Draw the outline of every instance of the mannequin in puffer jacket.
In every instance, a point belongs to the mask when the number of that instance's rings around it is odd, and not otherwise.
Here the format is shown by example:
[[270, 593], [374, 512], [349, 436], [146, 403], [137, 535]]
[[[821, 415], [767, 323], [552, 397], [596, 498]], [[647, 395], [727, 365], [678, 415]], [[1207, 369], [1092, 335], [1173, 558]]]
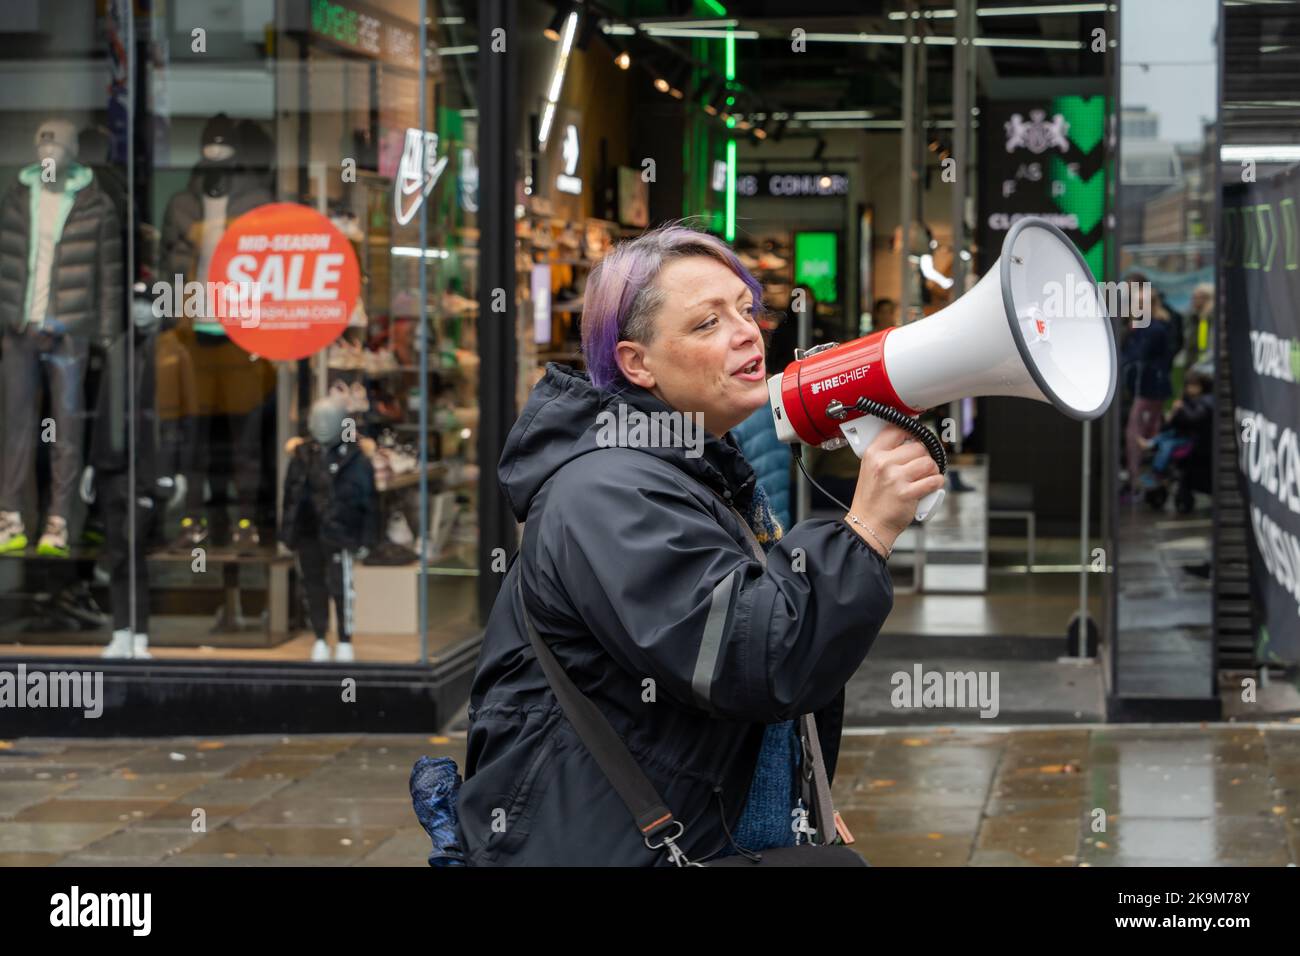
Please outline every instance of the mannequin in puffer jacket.
[[91, 169], [77, 162], [78, 141], [75, 129], [68, 121], [53, 119], [42, 123], [35, 140], [38, 161], [19, 171], [18, 180], [0, 200], [0, 328], [3, 334], [3, 381], [6, 415], [0, 500], [0, 553], [25, 550], [28, 541], [20, 510], [23, 490], [33, 471], [42, 383], [48, 382], [49, 402], [55, 430], [50, 446], [52, 476], [48, 516], [36, 551], [49, 556], [68, 556], [68, 518], [82, 464], [83, 386], [91, 344], [103, 345], [120, 327], [124, 313], [122, 244], [118, 219], [111, 200], [96, 186]]
[[372, 439], [358, 439], [345, 407], [328, 397], [312, 405], [309, 421], [310, 439], [292, 438], [286, 447], [292, 458], [285, 478], [281, 540], [296, 553], [309, 618], [316, 636], [311, 655], [313, 661], [329, 660], [327, 635], [330, 599], [334, 601], [339, 639], [334, 658], [337, 662], [354, 660], [351, 638], [353, 629], [352, 562], [377, 542], [379, 535], [379, 509], [373, 469], [363, 443], [373, 447]]

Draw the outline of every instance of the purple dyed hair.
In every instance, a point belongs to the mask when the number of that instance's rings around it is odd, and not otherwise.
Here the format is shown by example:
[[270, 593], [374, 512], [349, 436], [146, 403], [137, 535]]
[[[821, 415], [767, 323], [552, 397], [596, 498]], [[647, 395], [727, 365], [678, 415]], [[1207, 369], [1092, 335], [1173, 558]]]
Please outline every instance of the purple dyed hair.
[[690, 256], [706, 256], [721, 262], [744, 282], [752, 293], [755, 313], [761, 311], [761, 286], [722, 240], [680, 224], [669, 224], [652, 230], [632, 240], [619, 244], [591, 273], [585, 291], [581, 327], [582, 349], [591, 381], [600, 389], [626, 384], [616, 360], [616, 343], [624, 340], [648, 343], [653, 339], [654, 321], [664, 298], [654, 283], [660, 271], [669, 261]]

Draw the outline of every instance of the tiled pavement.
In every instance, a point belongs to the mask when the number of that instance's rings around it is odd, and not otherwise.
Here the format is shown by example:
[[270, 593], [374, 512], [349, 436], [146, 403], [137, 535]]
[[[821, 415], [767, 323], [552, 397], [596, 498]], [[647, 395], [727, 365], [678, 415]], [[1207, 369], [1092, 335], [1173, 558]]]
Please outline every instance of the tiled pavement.
[[[876, 865], [1283, 865], [1300, 863], [1300, 723], [996, 729], [959, 727], [892, 730], [845, 736], [835, 783], [836, 802], [863, 853]], [[411, 764], [423, 754], [463, 757], [463, 741], [454, 737], [352, 735], [320, 737], [236, 737], [220, 739], [82, 740], [20, 739], [0, 742], [0, 865], [424, 865], [428, 842], [414, 818], [406, 788]]]

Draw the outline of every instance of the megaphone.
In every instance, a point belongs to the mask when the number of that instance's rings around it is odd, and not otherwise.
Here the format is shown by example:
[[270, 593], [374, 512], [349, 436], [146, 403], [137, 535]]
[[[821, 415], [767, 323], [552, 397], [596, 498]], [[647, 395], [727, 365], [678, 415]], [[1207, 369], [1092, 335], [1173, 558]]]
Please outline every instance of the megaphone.
[[[768, 381], [770, 403], [779, 439], [830, 448], [848, 443], [859, 457], [888, 421], [899, 425], [924, 442], [943, 470], [947, 464], [939, 438], [914, 419], [921, 411], [965, 397], [1012, 396], [1047, 402], [1075, 420], [1092, 420], [1103, 414], [1116, 393], [1117, 365], [1114, 333], [1095, 280], [1081, 253], [1059, 229], [1041, 218], [1018, 219], [1006, 236], [998, 262], [965, 295], [941, 311], [905, 326], [888, 328], [845, 344], [828, 343], [809, 350]], [[923, 522], [944, 499], [942, 488], [920, 500], [915, 517]]]

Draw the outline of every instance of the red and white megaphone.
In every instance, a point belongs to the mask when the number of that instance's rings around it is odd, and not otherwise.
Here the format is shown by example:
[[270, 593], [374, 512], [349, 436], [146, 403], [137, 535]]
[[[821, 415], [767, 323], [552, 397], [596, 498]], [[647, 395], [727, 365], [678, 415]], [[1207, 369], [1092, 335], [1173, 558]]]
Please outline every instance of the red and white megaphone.
[[[1103, 414], [1115, 394], [1117, 370], [1114, 334], [1095, 280], [1081, 253], [1061, 231], [1041, 218], [1018, 219], [1005, 238], [1000, 259], [965, 296], [935, 314], [905, 326], [888, 328], [845, 344], [828, 343], [809, 350], [768, 381], [770, 402], [780, 440], [836, 448], [846, 441], [860, 457], [888, 420], [905, 427], [925, 443], [943, 469], [946, 460], [939, 439], [912, 417], [925, 410], [970, 396], [1018, 396], [1050, 403], [1071, 418], [1089, 421]], [[923, 521], [944, 500], [942, 489], [920, 500], [915, 517]]]

